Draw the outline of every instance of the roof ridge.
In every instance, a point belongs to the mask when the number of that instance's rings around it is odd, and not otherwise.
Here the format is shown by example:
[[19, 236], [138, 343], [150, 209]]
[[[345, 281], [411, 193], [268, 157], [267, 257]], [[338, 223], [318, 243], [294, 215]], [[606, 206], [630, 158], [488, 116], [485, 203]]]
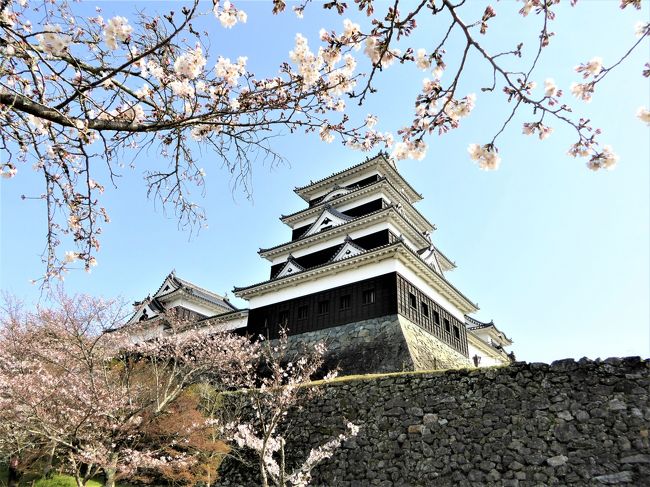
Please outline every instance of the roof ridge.
[[296, 193], [309, 187], [320, 183], [328, 179], [341, 174], [347, 171], [358, 167], [382, 157], [388, 162], [391, 163], [387, 157], [387, 153], [380, 151], [376, 155], [372, 157], [368, 157], [363, 161], [361, 163], [355, 164], [337, 172], [331, 174], [318, 180], [314, 181], [302, 186], [298, 186], [293, 189]]

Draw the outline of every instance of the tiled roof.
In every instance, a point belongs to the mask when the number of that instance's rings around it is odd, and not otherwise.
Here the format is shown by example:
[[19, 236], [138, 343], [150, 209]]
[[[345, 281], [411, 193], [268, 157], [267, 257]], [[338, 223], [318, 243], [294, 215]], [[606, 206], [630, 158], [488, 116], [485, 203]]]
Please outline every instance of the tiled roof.
[[382, 157], [391, 164], [393, 164], [384, 152], [380, 151], [376, 156], [367, 158], [362, 162], [351, 166], [347, 168], [329, 175], [316, 181], [311, 181], [310, 183], [300, 187], [296, 187], [294, 190], [296, 193], [309, 187], [320, 183], [336, 176], [344, 173], [350, 170], [361, 166], [375, 160], [380, 157]]
[[156, 293], [157, 294], [162, 288], [167, 279], [170, 278], [178, 287], [168, 293], [161, 295], [160, 297], [166, 296], [180, 289], [181, 289], [188, 293], [218, 306], [232, 310], [237, 310], [237, 308], [230, 303], [227, 299], [222, 296], [197, 285], [193, 283], [180, 278], [176, 276], [173, 270], [165, 279]]
[[[340, 228], [346, 224], [342, 224], [322, 231], [318, 233], [300, 237], [294, 240], [271, 247], [267, 248], [260, 248], [257, 253], [260, 254], [281, 248], [282, 247], [291, 244], [296, 243], [316, 235], [326, 234], [327, 232], [331, 232]], [[397, 205], [392, 204], [385, 207], [366, 214], [358, 217], [354, 217], [350, 218], [349, 222], [367, 218], [392, 209], [397, 210]], [[421, 235], [421, 232], [406, 218], [398, 211], [395, 212], [401, 216], [405, 223], [412, 228], [415, 233]]]
[[466, 315], [465, 314], [466, 323], [468, 328], [471, 329], [488, 328], [486, 327], [494, 326], [494, 322], [492, 320], [488, 323], [482, 322], [470, 316]]
[[488, 323], [482, 322], [465, 314], [466, 326], [468, 330], [476, 330], [492, 328], [499, 334], [503, 335], [503, 336], [507, 341], [512, 342], [512, 340], [507, 337], [505, 333], [498, 329], [492, 320]]
[[422, 195], [415, 190], [410, 184], [410, 183], [403, 178], [397, 169], [394, 163], [388, 155], [387, 153], [379, 152], [376, 156], [369, 158], [362, 162], [332, 174], [319, 180], [310, 182], [309, 184], [299, 187], [294, 188], [295, 193], [299, 194], [312, 187], [334, 178], [347, 172], [352, 171], [381, 158], [393, 169], [405, 187], [409, 189], [413, 194], [422, 199]]

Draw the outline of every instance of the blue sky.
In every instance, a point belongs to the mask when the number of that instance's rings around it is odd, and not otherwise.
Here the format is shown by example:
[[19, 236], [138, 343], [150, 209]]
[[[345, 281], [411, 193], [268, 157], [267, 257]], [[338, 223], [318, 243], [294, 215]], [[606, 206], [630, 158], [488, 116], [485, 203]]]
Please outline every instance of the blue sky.
[[[574, 138], [569, 129], [555, 124], [555, 132], [545, 141], [521, 135], [521, 124], [533, 117], [519, 116], [497, 142], [503, 162], [497, 172], [482, 172], [470, 161], [466, 149], [470, 143], [487, 143], [509, 112], [500, 92], [484, 95], [480, 91], [490, 73], [477, 57], [471, 58], [459, 92], [478, 93], [476, 109], [457, 131], [430, 139], [428, 155], [423, 161], [401, 161], [397, 167], [425, 198], [416, 207], [438, 227], [432, 239], [459, 267], [446, 276], [481, 308], [476, 317], [494, 322], [515, 341], [513, 349], [519, 358], [533, 362], [584, 356], [650, 355], [649, 317], [650, 273], [650, 129], [634, 116], [638, 106], [650, 106], [649, 82], [639, 74], [648, 54], [647, 43], [607, 78], [589, 105], [574, 99], [568, 92], [571, 82], [580, 80], [573, 66], [600, 55], [607, 67], [634, 42], [634, 23], [650, 16], [647, 1], [643, 11], [619, 10], [617, 1], [582, 1], [575, 10], [563, 5], [553, 26], [556, 33], [534, 77], [540, 86], [550, 76], [566, 91], [565, 100], [603, 131], [602, 141], [612, 145], [621, 160], [614, 171], [594, 173], [565, 153]], [[303, 202], [291, 189], [362, 161], [368, 155], [321, 141], [316, 135], [284, 134], [273, 145], [289, 162], [271, 168], [260, 161], [254, 165], [252, 202], [236, 189], [212, 153], [203, 152], [201, 165], [207, 172], [206, 197], [197, 199], [207, 210], [209, 227], [194, 235], [178, 230], [175, 219], [147, 200], [141, 173], [158, 162], [155, 153], [139, 157], [135, 169], [125, 169], [117, 190], [108, 186], [104, 198], [113, 222], [105, 227], [97, 266], [90, 275], [79, 269], [66, 277], [65, 290], [136, 300], [155, 290], [172, 268], [179, 276], [220, 293], [268, 278], [269, 264], [257, 256], [257, 249], [290, 240], [290, 232], [277, 217], [303, 208]], [[33, 304], [42, 299], [39, 289], [28, 282], [43, 272], [40, 256], [45, 243], [45, 212], [38, 202], [20, 200], [20, 194], [41, 194], [40, 177], [25, 166], [13, 180], [0, 182], [0, 287]], [[272, 18], [267, 2], [238, 2], [249, 15], [248, 23], [225, 32], [212, 17], [201, 20], [212, 36], [212, 65], [217, 55], [249, 57], [248, 66], [258, 75], [273, 74], [292, 48], [296, 31], [306, 35], [314, 47], [321, 27], [340, 29], [342, 19], [312, 7], [300, 21], [290, 13]], [[390, 66], [378, 84], [379, 92], [364, 107], [351, 109], [351, 115], [361, 117], [373, 112], [379, 116], [378, 130], [396, 130], [410, 119], [414, 98], [425, 74], [410, 66]], [[497, 12], [484, 43], [489, 48], [512, 47], [520, 40], [532, 47], [539, 19], [533, 15], [523, 19], [516, 14], [520, 4], [511, 1], [494, 3]], [[103, 7], [105, 17], [130, 14], [133, 2], [88, 2], [80, 8]], [[425, 23], [410, 44], [424, 48], [442, 27]], [[148, 11], [168, 11], [171, 3], [144, 2], [140, 7]], [[450, 59], [456, 46], [449, 47]]]

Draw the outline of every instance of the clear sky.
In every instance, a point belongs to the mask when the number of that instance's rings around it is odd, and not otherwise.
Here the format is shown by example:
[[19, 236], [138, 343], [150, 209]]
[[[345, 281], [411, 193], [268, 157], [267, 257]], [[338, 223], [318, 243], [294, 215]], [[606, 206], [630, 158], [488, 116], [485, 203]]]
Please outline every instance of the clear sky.
[[[553, 26], [556, 33], [534, 77], [540, 86], [550, 76], [566, 91], [565, 100], [604, 131], [602, 138], [621, 158], [614, 171], [592, 173], [582, 161], [565, 155], [575, 136], [566, 128], [555, 124], [556, 131], [545, 142], [521, 134], [521, 124], [533, 117], [518, 117], [497, 142], [503, 162], [498, 172], [481, 172], [466, 155], [469, 143], [487, 143], [509, 112], [502, 93], [482, 94], [489, 71], [473, 56], [460, 86], [460, 93], [478, 93], [476, 110], [453, 133], [430, 139], [428, 155], [423, 161], [401, 161], [398, 169], [425, 198], [416, 207], [438, 227], [432, 241], [459, 266], [446, 277], [481, 307], [477, 319], [492, 320], [515, 342], [513, 348], [519, 360], [540, 361], [587, 356], [650, 355], [650, 259], [650, 129], [634, 116], [639, 106], [650, 106], [649, 83], [640, 73], [649, 56], [647, 43], [598, 86], [593, 102], [579, 102], [568, 93], [570, 84], [580, 79], [573, 66], [600, 55], [607, 67], [635, 41], [634, 23], [649, 18], [648, 1], [641, 12], [631, 9], [620, 11], [616, 0], [581, 0], [575, 10], [563, 5]], [[78, 269], [66, 277], [65, 290], [135, 300], [154, 292], [172, 268], [181, 277], [232, 298], [231, 288], [267, 280], [270, 264], [257, 255], [257, 250], [290, 240], [290, 231], [277, 217], [305, 207], [292, 189], [362, 161], [368, 154], [321, 142], [317, 135], [283, 134], [273, 145], [288, 161], [272, 168], [260, 161], [254, 165], [252, 202], [235, 188], [215, 155], [204, 151], [201, 164], [207, 173], [206, 196], [197, 200], [206, 208], [210, 226], [195, 235], [179, 231], [172, 212], [166, 214], [147, 199], [141, 173], [158, 162], [154, 152], [138, 157], [135, 169], [124, 169], [117, 190], [106, 183], [105, 202], [113, 222], [105, 227], [97, 266], [90, 275]], [[40, 256], [45, 244], [45, 211], [38, 201], [21, 201], [20, 194], [41, 194], [41, 178], [27, 167], [21, 167], [15, 179], [0, 181], [0, 287], [32, 304], [45, 299], [29, 281], [43, 274]], [[225, 32], [213, 17], [202, 20], [212, 38], [211, 64], [219, 54], [231, 57], [248, 56], [248, 67], [258, 75], [272, 74], [294, 45], [294, 34], [301, 31], [315, 47], [320, 27], [340, 29], [341, 19], [312, 6], [301, 21], [289, 13], [273, 18], [268, 2], [238, 2], [249, 15], [248, 23]], [[408, 122], [424, 74], [413, 66], [390, 66], [378, 84], [379, 91], [365, 107], [351, 109], [352, 116], [379, 115], [378, 129], [395, 131]], [[489, 48], [512, 48], [520, 40], [532, 48], [539, 19], [533, 15], [523, 19], [516, 14], [521, 4], [509, 1], [494, 3], [497, 13], [484, 40]], [[134, 2], [88, 2], [80, 8], [102, 7], [105, 19], [116, 14], [130, 16]], [[424, 24], [411, 45], [425, 48], [441, 27]], [[148, 12], [169, 10], [171, 3], [146, 2], [138, 5]], [[479, 1], [470, 3], [480, 12], [485, 6]]]

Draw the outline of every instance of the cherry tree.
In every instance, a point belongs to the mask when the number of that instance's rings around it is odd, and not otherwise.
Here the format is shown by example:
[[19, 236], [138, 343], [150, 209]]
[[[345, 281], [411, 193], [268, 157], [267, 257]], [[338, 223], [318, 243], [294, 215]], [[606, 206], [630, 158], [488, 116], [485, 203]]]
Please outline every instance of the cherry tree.
[[[299, 410], [305, 402], [322, 393], [322, 389], [308, 384], [316, 374], [322, 373], [326, 348], [324, 342], [318, 342], [308, 351], [297, 352], [291, 345], [287, 336], [283, 333], [278, 339], [270, 341], [262, 340], [261, 359], [264, 368], [243, 396], [247, 405], [251, 408], [250, 415], [238, 414], [238, 423], [231, 423], [227, 429], [239, 447], [253, 452], [257, 461], [261, 485], [265, 487], [308, 486], [311, 479], [311, 471], [322, 461], [334, 455], [344, 442], [358, 434], [359, 426], [348, 421], [344, 431], [311, 450], [299, 465], [289, 468], [285, 457], [287, 442], [291, 438], [287, 426], [287, 416], [290, 411]], [[325, 377], [325, 381], [330, 380], [336, 376], [336, 371], [330, 371]]]
[[[103, 473], [106, 487], [112, 487], [119, 476], [134, 476], [144, 469], [162, 474], [196, 467], [202, 453], [197, 438], [211, 436], [213, 427], [198, 415], [176, 416], [176, 427], [172, 433], [163, 420], [178, 411], [183, 394], [192, 384], [209, 379], [213, 387], [235, 387], [241, 379], [247, 381], [255, 369], [258, 347], [246, 338], [229, 333], [206, 333], [172, 315], [165, 316], [167, 333], [147, 342], [133, 343], [131, 330], [114, 330], [124, 319], [117, 304], [82, 296], [71, 298], [60, 295], [58, 307], [28, 313], [15, 306], [6, 308], [0, 323], [0, 452], [4, 458], [39, 458], [49, 452], [61, 467], [73, 474], [79, 487], [83, 487], [91, 477]], [[194, 447], [172, 451], [168, 441], [160, 441], [161, 436], [175, 444], [187, 444]]]
[[[482, 169], [493, 170], [499, 166], [498, 142], [518, 114], [530, 118], [515, 131], [544, 140], [560, 127], [576, 134], [568, 153], [585, 159], [590, 170], [611, 169], [618, 160], [612, 148], [600, 142], [600, 130], [574, 111], [568, 92], [580, 103], [590, 100], [603, 80], [650, 36], [650, 23], [642, 21], [618, 60], [577, 60], [576, 74], [583, 79], [566, 89], [536, 71], [545, 50], [553, 40], [553, 25], [559, 0], [524, 0], [488, 6], [474, 19], [468, 0], [393, 1], [387, 6], [371, 0], [330, 0], [320, 5], [342, 16], [342, 25], [321, 30], [319, 46], [310, 45], [307, 37], [299, 32], [287, 60], [278, 60], [278, 72], [258, 77], [248, 70], [246, 56], [231, 60], [217, 52], [208, 52], [209, 38], [194, 26], [203, 15], [228, 30], [246, 22], [247, 13], [230, 1], [213, 1], [210, 12], [196, 0], [176, 11], [153, 16], [142, 12], [132, 17], [83, 16], [68, 2], [37, 2], [1, 0], [0, 5], [0, 165], [3, 177], [15, 177], [21, 167], [32, 165], [43, 177], [43, 190], [35, 198], [43, 200], [47, 214], [47, 240], [43, 258], [46, 268], [45, 281], [62, 276], [71, 263], [79, 260], [88, 271], [95, 265], [102, 227], [110, 218], [100, 199], [106, 185], [115, 184], [121, 167], [145, 151], [157, 152], [160, 162], [145, 174], [148, 195], [175, 209], [181, 226], [202, 225], [206, 215], [191, 199], [191, 187], [203, 187], [205, 173], [199, 162], [198, 151], [207, 148], [215, 153], [245, 192], [250, 192], [251, 162], [260, 154], [275, 161], [281, 158], [271, 141], [280, 130], [314, 132], [327, 144], [337, 139], [348, 147], [363, 150], [388, 148], [396, 159], [425, 158], [428, 138], [458, 128], [477, 103], [476, 94], [459, 92], [462, 80], [469, 76], [469, 55], [476, 55], [492, 74], [483, 81], [482, 92], [501, 92], [509, 112], [492, 137], [468, 146], [469, 157]], [[414, 64], [426, 74], [421, 92], [414, 101], [414, 114], [395, 135], [377, 130], [378, 117], [372, 115], [356, 120], [347, 115], [347, 104], [363, 104], [376, 90], [376, 81], [386, 69], [399, 69], [398, 64]], [[522, 17], [537, 16], [539, 33], [532, 49], [504, 35], [503, 50], [491, 51], [485, 44], [493, 17], [505, 9], [517, 9]], [[447, 27], [429, 36], [427, 46], [410, 45], [411, 36], [432, 17]], [[317, 8], [307, 0], [292, 7], [297, 16], [309, 15]], [[364, 13], [367, 21], [356, 23], [344, 17], [354, 8]], [[620, 8], [641, 9], [641, 0], [620, 0]], [[460, 50], [449, 49], [450, 39], [458, 34], [462, 40]], [[287, 9], [284, 0], [272, 0], [274, 14]], [[650, 124], [650, 111], [642, 106], [637, 117]], [[650, 64], [640, 69], [643, 76], [650, 77]], [[589, 3], [570, 0], [572, 6]]]

